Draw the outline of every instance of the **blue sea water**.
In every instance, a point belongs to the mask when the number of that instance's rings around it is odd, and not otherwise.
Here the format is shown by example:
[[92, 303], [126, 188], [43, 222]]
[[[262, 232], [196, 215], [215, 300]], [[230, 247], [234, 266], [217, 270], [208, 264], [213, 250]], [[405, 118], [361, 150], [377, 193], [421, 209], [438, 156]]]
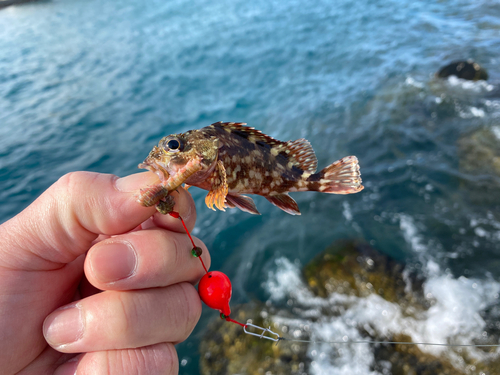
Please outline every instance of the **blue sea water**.
[[[136, 172], [138, 165], [162, 136], [204, 126], [216, 121], [243, 121], [280, 140], [307, 138], [315, 148], [320, 168], [346, 155], [358, 155], [366, 190], [350, 197], [311, 193], [293, 194], [303, 212], [301, 217], [288, 216], [261, 198], [255, 199], [262, 216], [253, 216], [239, 211], [213, 212], [203, 206], [204, 191], [193, 191], [198, 210], [197, 236], [204, 240], [212, 254], [212, 269], [226, 272], [234, 282], [233, 302], [244, 302], [254, 298], [276, 300], [290, 282], [299, 271], [293, 264], [304, 264], [337, 238], [361, 238], [392, 257], [406, 262], [428, 278], [427, 287], [438, 306], [411, 331], [423, 341], [452, 339], [458, 332], [469, 340], [488, 335], [498, 319], [498, 293], [500, 289], [500, 175], [483, 171], [477, 174], [462, 168], [464, 156], [460, 152], [460, 140], [479, 129], [490, 129], [500, 146], [500, 3], [488, 0], [411, 1], [407, 0], [360, 1], [211, 1], [199, 0], [147, 1], [47, 0], [0, 9], [0, 223], [15, 215], [66, 172], [83, 170], [124, 175]], [[373, 354], [346, 351], [329, 361], [315, 360], [314, 373], [369, 374]], [[433, 74], [442, 66], [454, 60], [472, 58], [489, 71], [489, 83], [434, 79]], [[190, 340], [178, 347], [182, 374], [198, 373], [198, 342], [207, 323], [217, 315], [207, 310]], [[381, 317], [364, 315], [373, 305], [366, 299], [366, 309], [352, 310], [351, 318], [371, 322]], [[311, 348], [311, 353], [328, 352], [328, 348]], [[332, 340], [340, 333], [332, 328]], [[468, 188], [478, 183], [482, 190]]]

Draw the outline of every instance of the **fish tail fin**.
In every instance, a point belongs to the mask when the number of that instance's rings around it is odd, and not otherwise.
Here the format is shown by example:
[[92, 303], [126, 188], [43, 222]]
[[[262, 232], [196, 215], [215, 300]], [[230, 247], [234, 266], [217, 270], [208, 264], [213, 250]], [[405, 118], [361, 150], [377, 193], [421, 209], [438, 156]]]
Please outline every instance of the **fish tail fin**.
[[319, 172], [308, 177], [307, 181], [309, 182], [309, 190], [319, 191], [324, 193], [343, 194], [349, 194], [356, 193], [364, 189], [363, 188], [358, 160], [355, 156], [347, 156], [337, 161], [326, 167]]

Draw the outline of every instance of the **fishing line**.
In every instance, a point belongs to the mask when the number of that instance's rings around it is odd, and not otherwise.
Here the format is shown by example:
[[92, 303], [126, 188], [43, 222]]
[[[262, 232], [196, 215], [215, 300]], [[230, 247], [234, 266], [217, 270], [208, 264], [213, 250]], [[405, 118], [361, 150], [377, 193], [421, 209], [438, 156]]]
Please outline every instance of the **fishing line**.
[[184, 221], [178, 212], [173, 211], [168, 214], [180, 220], [193, 246], [191, 254], [200, 260], [205, 272], [205, 274], [199, 282], [198, 291], [201, 299], [207, 306], [220, 311], [220, 315], [221, 319], [241, 326], [246, 334], [278, 343], [282, 341], [301, 343], [328, 344], [363, 344], [386, 345], [419, 345], [430, 346], [453, 347], [473, 347], [477, 348], [484, 347], [500, 347], [500, 344], [454, 344], [440, 343], [418, 342], [385, 341], [369, 340], [351, 340], [333, 341], [307, 340], [286, 338], [271, 330], [271, 327], [266, 328], [258, 326], [248, 322], [242, 323], [235, 320], [230, 317], [230, 310], [229, 303], [232, 293], [232, 288], [230, 280], [224, 273], [217, 271], [208, 271], [201, 257], [202, 251], [200, 247], [196, 246], [190, 234]]
[[375, 341], [369, 340], [353, 341], [349, 340], [345, 341], [328, 341], [306, 340], [302, 340], [283, 338], [280, 340], [295, 342], [309, 343], [328, 344], [371, 344], [394, 345], [418, 345], [433, 346], [456, 347], [500, 347], [500, 344], [451, 344], [439, 343], [417, 342], [407, 342], [385, 341]]

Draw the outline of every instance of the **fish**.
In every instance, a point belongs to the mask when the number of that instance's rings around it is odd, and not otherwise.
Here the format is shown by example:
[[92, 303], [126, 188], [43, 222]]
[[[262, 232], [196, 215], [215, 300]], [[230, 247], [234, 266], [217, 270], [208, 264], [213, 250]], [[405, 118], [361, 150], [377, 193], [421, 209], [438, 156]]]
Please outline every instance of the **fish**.
[[137, 201], [144, 206], [156, 206], [158, 211], [165, 214], [170, 212], [174, 206], [170, 194], [183, 184], [187, 187], [194, 186], [209, 191], [204, 201], [210, 209], [238, 208], [243, 211], [253, 214], [260, 214], [251, 198], [244, 194], [260, 195], [282, 210], [292, 215], [301, 215], [298, 205], [289, 192], [312, 191], [337, 194], [352, 194], [363, 190], [359, 164], [356, 156], [347, 156], [331, 164], [317, 172], [317, 159], [311, 144], [304, 138], [285, 142], [277, 140], [242, 122], [217, 122], [203, 128], [163, 137], [139, 167], [157, 173], [160, 183], [141, 189]]

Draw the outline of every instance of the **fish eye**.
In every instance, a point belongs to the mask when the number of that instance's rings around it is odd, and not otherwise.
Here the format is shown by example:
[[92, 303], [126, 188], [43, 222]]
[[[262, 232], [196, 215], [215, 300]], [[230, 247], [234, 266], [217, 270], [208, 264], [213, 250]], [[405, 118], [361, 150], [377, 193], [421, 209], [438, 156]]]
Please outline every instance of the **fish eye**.
[[181, 151], [181, 145], [182, 147], [180, 140], [176, 138], [171, 138], [167, 140], [166, 139], [165, 145], [169, 152], [177, 152]]

